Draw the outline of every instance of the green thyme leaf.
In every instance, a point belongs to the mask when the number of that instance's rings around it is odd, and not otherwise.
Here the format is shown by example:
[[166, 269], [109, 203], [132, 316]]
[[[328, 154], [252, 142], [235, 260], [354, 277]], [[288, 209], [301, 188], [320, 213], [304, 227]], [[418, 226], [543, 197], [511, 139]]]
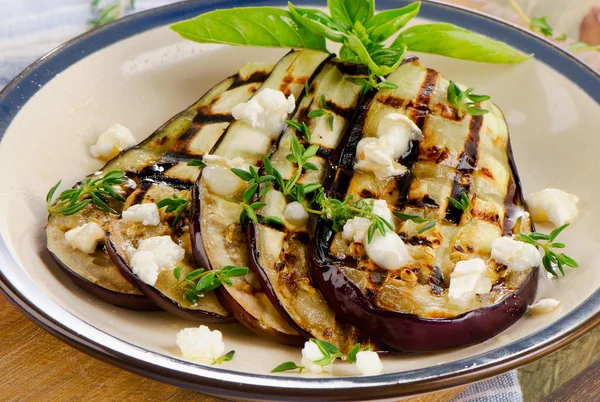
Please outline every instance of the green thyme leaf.
[[174, 270], [173, 273], [174, 277], [179, 281], [181, 277], [181, 267], [177, 266]]
[[289, 361], [281, 364], [276, 367], [272, 370], [271, 369], [271, 373], [276, 373], [294, 370], [299, 370], [300, 374], [305, 368], [304, 366], [298, 366], [296, 363]]
[[230, 351], [217, 359], [214, 359], [211, 365], [220, 364], [224, 362], [230, 361], [232, 360], [235, 353], [234, 349]]

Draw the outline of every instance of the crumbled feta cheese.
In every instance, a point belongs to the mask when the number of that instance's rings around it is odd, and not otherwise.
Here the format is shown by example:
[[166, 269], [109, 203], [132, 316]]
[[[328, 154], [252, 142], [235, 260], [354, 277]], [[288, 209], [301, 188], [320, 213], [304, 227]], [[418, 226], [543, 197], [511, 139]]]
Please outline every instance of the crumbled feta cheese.
[[387, 230], [385, 237], [377, 229], [370, 243], [365, 239], [364, 244], [365, 250], [370, 259], [380, 268], [389, 269], [397, 269], [403, 267], [409, 261], [409, 255], [406, 246], [400, 237], [394, 232]]
[[147, 226], [157, 226], [160, 222], [160, 217], [158, 208], [155, 203], [145, 203], [141, 204], [133, 205], [122, 212], [122, 217], [123, 221], [128, 222], [142, 223], [142, 225]]
[[225, 345], [222, 339], [222, 333], [216, 329], [212, 331], [206, 326], [202, 325], [198, 328], [186, 328], [180, 331], [176, 336], [176, 342], [180, 349], [184, 358], [196, 361], [205, 362], [209, 362], [222, 356], [225, 351]]
[[393, 149], [387, 142], [386, 138], [380, 138], [368, 137], [360, 140], [357, 146], [356, 157], [356, 162], [353, 169], [366, 172], [373, 172], [377, 178], [381, 179], [401, 175], [409, 170], [404, 166], [400, 164], [393, 159]]
[[450, 286], [448, 292], [449, 301], [458, 306], [465, 307], [474, 299], [476, 295], [490, 292], [492, 285], [491, 279], [487, 277], [487, 267], [482, 259], [477, 258], [472, 260], [461, 261], [456, 264], [455, 268], [450, 277]]
[[376, 375], [381, 373], [382, 369], [382, 363], [377, 353], [372, 351], [361, 351], [356, 354], [356, 365], [361, 374], [366, 375]]
[[90, 222], [70, 230], [65, 233], [65, 239], [73, 249], [77, 249], [89, 254], [94, 252], [99, 242], [104, 239], [105, 233], [99, 225], [94, 222]]
[[302, 351], [302, 356], [301, 365], [305, 367], [309, 371], [316, 374], [324, 372], [332, 372], [333, 364], [331, 363], [325, 366], [315, 364], [313, 362], [321, 359], [325, 357], [319, 348], [315, 343], [311, 341], [306, 341], [304, 347]]
[[551, 188], [547, 188], [538, 192], [531, 194], [526, 200], [529, 210], [534, 221], [539, 222], [543, 222], [548, 221], [557, 226], [560, 226], [575, 219], [578, 213], [577, 204], [580, 200], [577, 196], [567, 193], [561, 190]]
[[308, 221], [309, 217], [308, 213], [302, 205], [298, 202], [292, 202], [287, 204], [283, 215], [288, 222], [294, 226], [301, 227], [305, 226]]
[[539, 266], [541, 262], [541, 256], [538, 249], [533, 245], [515, 240], [509, 237], [501, 237], [496, 239], [492, 243], [492, 248], [491, 255], [494, 260], [499, 263], [505, 265], [512, 271], [523, 271], [530, 268]]
[[293, 94], [286, 98], [284, 93], [280, 91], [267, 88], [258, 92], [247, 102], [236, 105], [232, 110], [232, 116], [237, 120], [242, 121], [256, 129], [260, 130], [264, 134], [272, 139], [277, 139], [284, 128], [289, 115], [295, 110], [295, 98]]
[[[384, 236], [377, 230], [374, 234], [370, 244], [368, 241], [368, 229], [372, 223], [369, 219], [361, 217], [357, 217], [347, 221], [343, 228], [342, 237], [347, 241], [363, 243], [366, 252], [370, 259], [378, 266], [385, 269], [396, 269], [405, 265], [409, 259], [408, 251], [403, 241], [397, 234], [386, 227], [386, 235]], [[392, 215], [385, 200], [367, 200], [364, 201], [372, 203], [372, 212], [381, 217], [393, 225]]]
[[409, 145], [411, 141], [418, 140], [423, 138], [421, 131], [411, 119], [404, 115], [399, 113], [388, 113], [378, 125], [377, 133], [377, 137], [386, 139], [387, 144], [393, 149], [392, 158], [396, 160], [409, 150]]
[[526, 312], [530, 315], [535, 315], [546, 314], [556, 310], [560, 303], [560, 301], [550, 298], [542, 299], [530, 306]]
[[170, 236], [157, 236], [142, 240], [139, 244], [137, 249], [130, 247], [127, 251], [130, 259], [130, 263], [133, 273], [139, 277], [144, 282], [150, 285], [154, 285], [158, 279], [158, 275], [161, 271], [166, 270], [173, 269], [177, 263], [183, 260], [186, 251], [181, 247], [173, 242]]
[[99, 137], [95, 145], [90, 146], [89, 152], [92, 156], [106, 160], [113, 158], [122, 151], [136, 144], [135, 138], [129, 129], [119, 124], [114, 124], [103, 133]]
[[242, 158], [227, 159], [227, 158], [211, 155], [204, 155], [203, 160], [206, 166], [202, 170], [202, 180], [208, 187], [211, 192], [221, 196], [230, 196], [246, 189], [247, 183], [231, 171], [231, 168], [235, 168], [248, 171], [248, 166]]
[[343, 228], [342, 237], [347, 241], [361, 243], [364, 241], [367, 235], [368, 229], [372, 222], [368, 219], [363, 217], [357, 217], [351, 219], [346, 222]]

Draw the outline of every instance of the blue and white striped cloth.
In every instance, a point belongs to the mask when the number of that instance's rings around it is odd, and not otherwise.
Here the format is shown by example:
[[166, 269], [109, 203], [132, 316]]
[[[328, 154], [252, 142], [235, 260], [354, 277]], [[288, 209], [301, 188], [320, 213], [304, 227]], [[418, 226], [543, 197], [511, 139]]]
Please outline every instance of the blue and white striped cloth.
[[[91, 17], [90, 0], [0, 0], [0, 90], [21, 71], [41, 56], [62, 43], [88, 30], [88, 22]], [[510, 372], [486, 381], [474, 384], [451, 402], [522, 402], [522, 395], [516, 372]], [[175, 2], [174, 0], [137, 0], [135, 12], [144, 10]]]

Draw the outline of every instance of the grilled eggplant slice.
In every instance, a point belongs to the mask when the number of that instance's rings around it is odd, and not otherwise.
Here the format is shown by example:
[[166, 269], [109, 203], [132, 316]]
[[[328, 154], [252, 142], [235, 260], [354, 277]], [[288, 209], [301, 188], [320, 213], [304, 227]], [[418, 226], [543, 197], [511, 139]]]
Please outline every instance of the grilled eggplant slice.
[[[184, 260], [178, 264], [182, 277], [196, 269], [191, 248], [189, 229], [189, 213], [184, 213], [178, 216], [176, 212], [166, 213], [161, 208], [160, 213], [161, 218], [159, 226], [144, 226], [139, 223], [129, 223], [119, 219], [113, 220], [109, 226], [109, 231], [107, 237], [107, 248], [112, 260], [119, 269], [122, 275], [143, 292], [151, 301], [164, 310], [181, 317], [206, 323], [222, 323], [235, 321], [219, 303], [214, 292], [208, 292], [197, 302], [193, 303], [186, 299], [181, 284], [173, 275], [173, 269], [160, 272], [156, 283], [152, 286], [145, 283], [133, 273], [129, 264], [130, 259], [126, 250], [130, 247], [137, 248], [140, 241], [146, 238], [157, 236], [170, 236], [175, 243], [180, 245], [185, 251]], [[125, 208], [141, 203], [154, 203], [166, 198], [171, 198], [174, 194], [189, 201], [191, 197], [191, 190], [178, 190], [164, 183], [157, 184], [144, 181], [138, 189], [132, 193], [125, 204]], [[198, 169], [194, 166], [187, 169], [194, 169], [198, 174]]]
[[[182, 181], [180, 172], [190, 158], [198, 158], [211, 149], [232, 120], [231, 108], [240, 102], [246, 101], [269, 74], [274, 65], [261, 63], [251, 63], [241, 68], [238, 74], [219, 83], [208, 92], [197, 102], [189, 108], [173, 118], [140, 144], [122, 153], [107, 163], [100, 173], [106, 173], [113, 170], [122, 170], [127, 173], [129, 186], [122, 189], [128, 194], [144, 179], [154, 181], [158, 176], [168, 178], [170, 182], [177, 185]], [[112, 263], [103, 245], [91, 255], [72, 248], [65, 240], [65, 232], [90, 221], [97, 222], [105, 231], [115, 216], [98, 210], [90, 204], [77, 214], [67, 216], [52, 214], [46, 227], [47, 247], [52, 257], [63, 271], [78, 285], [103, 300], [122, 307], [145, 310], [156, 309], [155, 305], [119, 273], [117, 267]], [[198, 169], [184, 181], [183, 185], [189, 187], [194, 183]], [[113, 205], [114, 209], [120, 212], [122, 205]]]
[[[200, 177], [197, 183], [193, 197], [193, 217], [191, 231], [196, 261], [199, 266], [211, 269], [219, 269], [227, 265], [249, 266], [248, 255], [244, 234], [240, 222], [241, 208], [239, 195], [223, 197], [212, 192]], [[247, 276], [232, 278], [233, 285], [224, 284], [216, 290], [220, 301], [240, 322], [259, 335], [284, 344], [293, 345], [301, 344], [303, 339], [284, 317], [278, 312], [262, 289], [256, 275], [251, 271]], [[293, 94], [296, 100], [301, 99], [307, 82], [311, 82], [329, 56], [320, 52], [306, 50], [290, 52], [279, 61], [272, 73], [259, 90], [270, 88], [282, 91], [286, 96]], [[231, 159], [241, 156], [248, 165], [259, 166], [264, 156], [270, 152], [274, 144], [250, 126], [240, 120], [231, 125], [222, 139], [211, 154]]]
[[[250, 266], [275, 307], [307, 338], [313, 337], [332, 343], [345, 353], [357, 343], [376, 348], [365, 335], [352, 326], [340, 321], [311, 282], [308, 273], [309, 248], [309, 227], [298, 227], [286, 221], [283, 215], [286, 204], [284, 194], [272, 188], [261, 200], [267, 204], [260, 214], [263, 218], [274, 217], [281, 219], [286, 226], [274, 225], [263, 219], [257, 224], [250, 223], [248, 230], [248, 248], [250, 252]], [[368, 73], [364, 66], [345, 64], [336, 58], [328, 61], [314, 81], [299, 107], [294, 120], [306, 123], [312, 134], [311, 142], [320, 146], [317, 156], [310, 161], [321, 169], [317, 171], [306, 171], [298, 181], [304, 184], [323, 182], [327, 159], [339, 142], [360, 101], [361, 88], [345, 78], [366, 78]], [[290, 140], [292, 136], [300, 136], [290, 126], [282, 137], [277, 149], [270, 158], [274, 168], [281, 172], [284, 179], [289, 180], [295, 172], [295, 167], [285, 158], [290, 152]], [[333, 117], [333, 125], [330, 127], [329, 115], [308, 119], [308, 113], [324, 107]]]
[[[350, 193], [356, 198], [384, 198], [390, 207], [398, 211], [434, 220], [437, 225], [419, 235], [415, 222], [395, 220], [396, 231], [408, 246], [410, 261], [403, 269], [389, 271], [378, 268], [360, 248], [349, 244], [326, 223], [317, 228], [311, 275], [327, 302], [346, 320], [395, 349], [416, 352], [441, 350], [483, 342], [504, 330], [520, 318], [534, 298], [537, 287], [537, 268], [522, 272], [508, 272], [506, 267], [498, 265], [490, 258], [492, 240], [503, 235], [530, 232], [532, 227], [524, 208], [520, 184], [511, 151], [507, 126], [500, 110], [488, 101], [483, 106], [491, 111], [488, 115], [459, 117], [446, 100], [448, 82], [435, 71], [421, 67], [416, 59], [403, 64], [387, 80], [400, 86], [394, 90], [383, 90], [376, 94], [350, 134], [347, 143], [337, 151], [338, 166], [326, 188], [329, 194], [339, 199]], [[411, 168], [411, 173], [386, 180], [376, 180], [372, 174], [353, 170], [357, 141], [364, 136], [373, 136], [381, 119], [390, 112], [405, 114], [423, 129], [424, 140], [405, 155], [401, 162]], [[481, 257], [486, 263], [493, 286], [491, 293], [481, 295], [471, 304], [465, 307], [453, 306], [448, 299], [449, 278], [456, 262]], [[468, 193], [470, 206], [464, 212], [449, 204], [447, 197], [458, 198], [462, 191]]]

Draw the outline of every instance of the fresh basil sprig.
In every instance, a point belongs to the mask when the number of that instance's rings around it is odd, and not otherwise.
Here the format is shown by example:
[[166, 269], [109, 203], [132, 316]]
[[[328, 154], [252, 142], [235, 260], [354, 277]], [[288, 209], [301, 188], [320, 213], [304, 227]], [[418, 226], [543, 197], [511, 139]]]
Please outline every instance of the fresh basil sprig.
[[[518, 63], [526, 60], [530, 57], [505, 44], [446, 23], [418, 25], [401, 31], [409, 21], [419, 13], [420, 1], [401, 8], [375, 14], [375, 0], [328, 0], [329, 15], [317, 9], [300, 8], [288, 2], [289, 11], [270, 7], [256, 7], [236, 8], [209, 12], [190, 20], [174, 24], [170, 27], [183, 37], [197, 42], [252, 46], [299, 48], [327, 51], [325, 39], [342, 44], [340, 58], [345, 61], [361, 63], [369, 66], [371, 82], [377, 77], [389, 74], [401, 63], [407, 50], [441, 55], [449, 57], [481, 62], [507, 64]], [[386, 47], [382, 42], [398, 34], [392, 45]]]

